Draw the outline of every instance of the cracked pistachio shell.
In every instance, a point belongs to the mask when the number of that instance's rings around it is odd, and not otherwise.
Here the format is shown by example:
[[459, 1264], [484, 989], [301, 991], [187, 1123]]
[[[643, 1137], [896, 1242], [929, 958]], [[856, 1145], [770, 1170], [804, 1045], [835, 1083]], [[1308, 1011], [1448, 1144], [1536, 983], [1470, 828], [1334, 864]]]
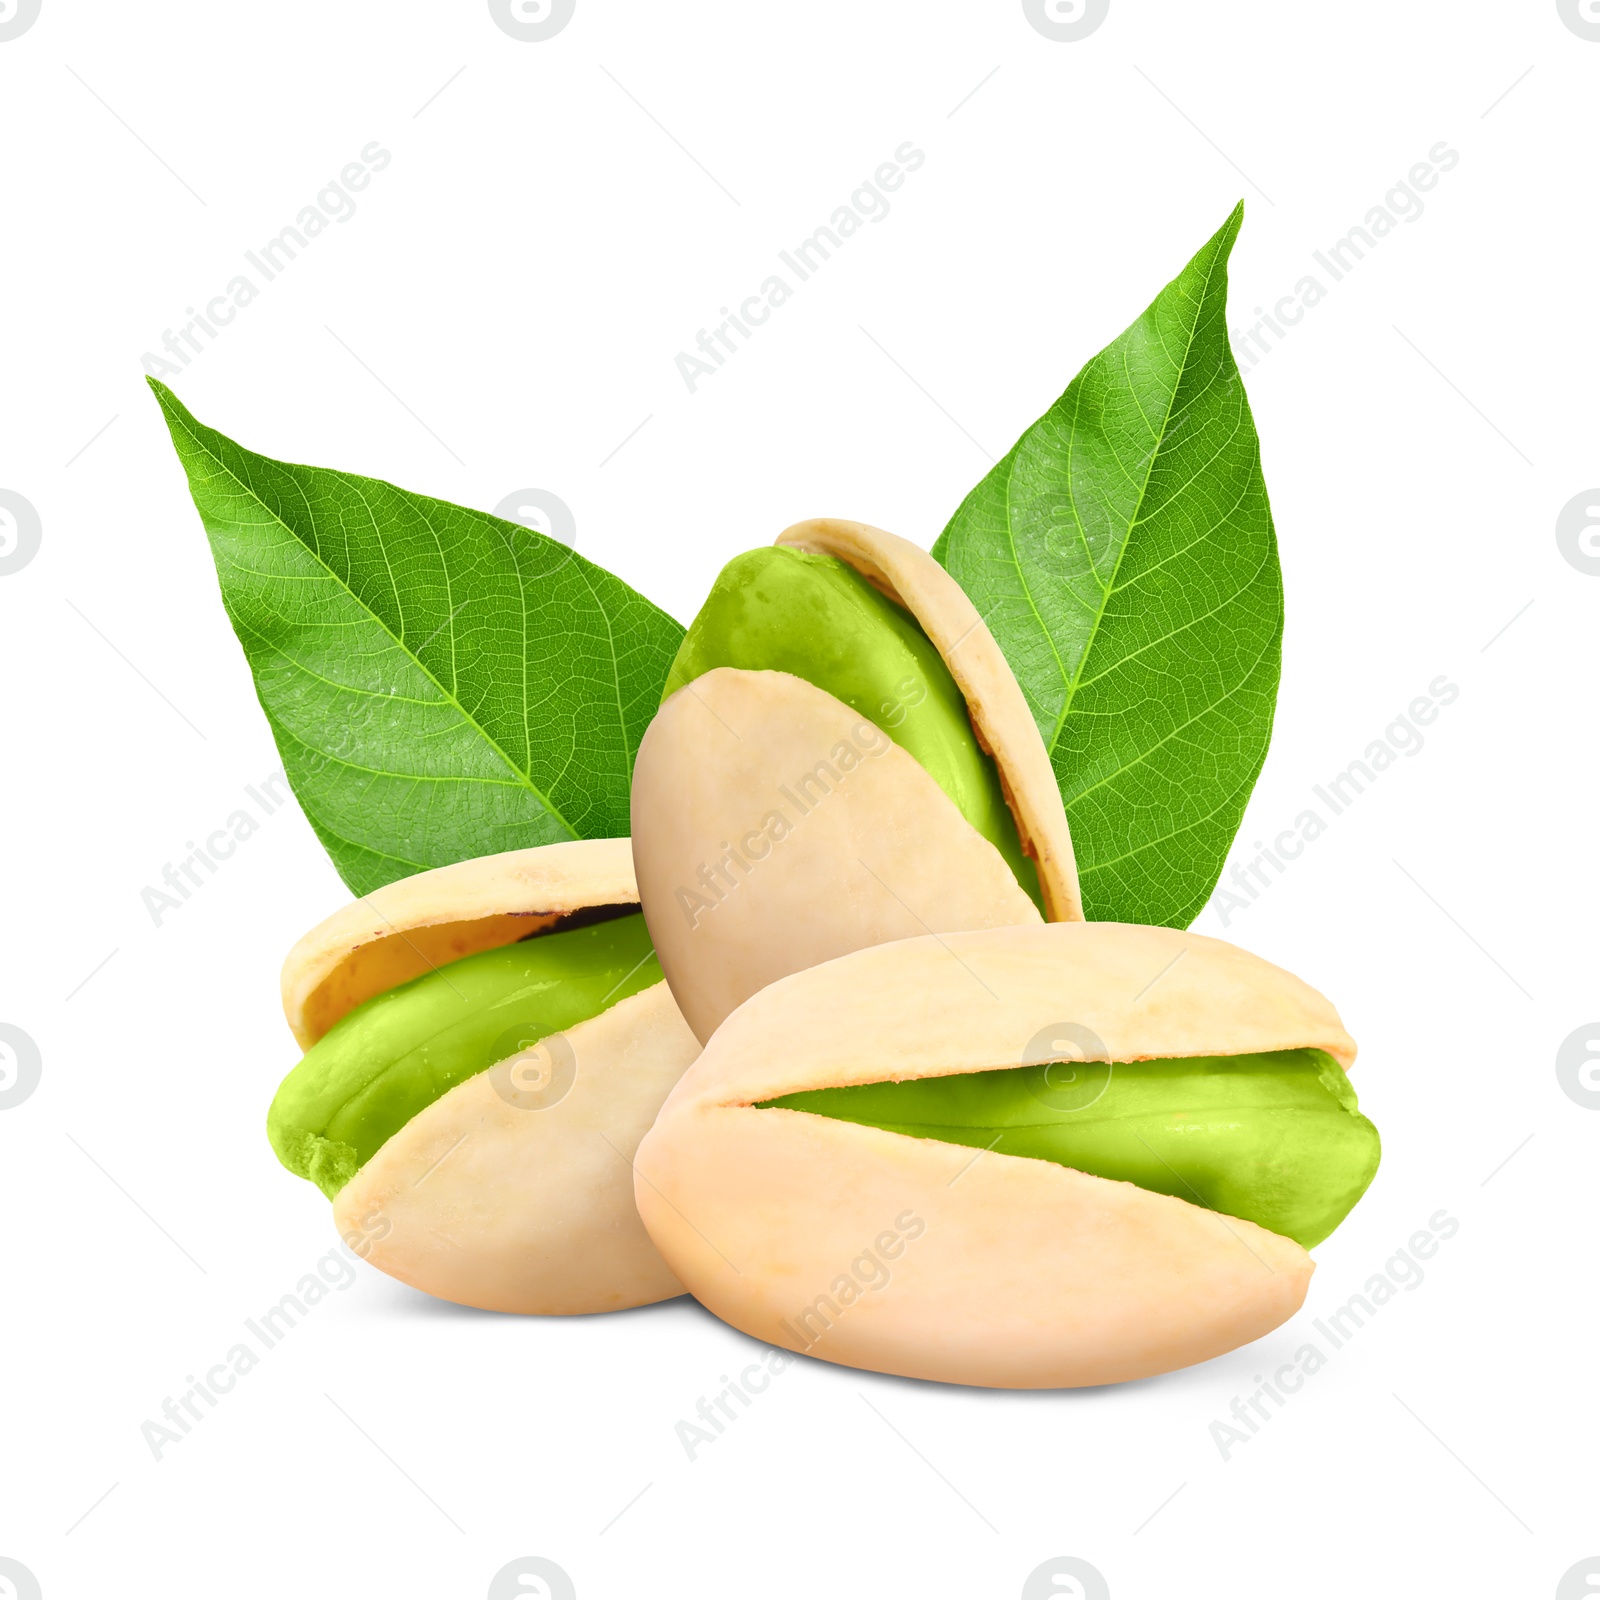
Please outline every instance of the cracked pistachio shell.
[[924, 937], [864, 950], [776, 982], [730, 1016], [668, 1099], [636, 1157], [636, 1200], [652, 1237], [685, 1286], [719, 1317], [756, 1338], [848, 1366], [955, 1383], [1019, 1389], [1097, 1385], [1148, 1376], [1206, 1360], [1269, 1333], [1301, 1307], [1314, 1262], [1298, 1244], [1243, 1220], [1047, 1161], [985, 1152], [758, 1103], [801, 1090], [1016, 1067], [1064, 1023], [1093, 1031], [1114, 1061], [1318, 1047], [1348, 1068], [1356, 1050], [1330, 1003], [1294, 976], [1229, 944], [1175, 929], [1070, 922]]
[[[774, 980], [858, 949], [919, 934], [1040, 923], [1039, 913], [992, 844], [976, 832], [931, 776], [886, 734], [828, 693], [789, 673], [718, 668], [668, 697], [647, 731], [636, 760], [632, 792], [633, 851], [646, 918], [663, 970], [689, 1025], [705, 1041], [731, 1011]], [[1079, 921], [1082, 910], [1068, 825], [1049, 759], [1024, 697], [996, 642], [963, 591], [925, 551], [891, 534], [852, 522], [818, 518], [787, 529], [777, 543], [842, 559], [909, 611], [942, 655], [964, 697], [977, 742], [993, 758], [1025, 852], [1034, 860], [1051, 921]]]
[[[543, 1109], [522, 1109], [500, 1093], [492, 1068], [459, 1084], [412, 1118], [367, 1161], [333, 1201], [335, 1224], [350, 1246], [380, 1270], [431, 1295], [484, 1309], [541, 1314], [589, 1313], [651, 1303], [684, 1292], [643, 1231], [632, 1197], [630, 1159], [665, 1097], [700, 1048], [662, 982], [565, 1031], [575, 1070], [566, 1095]], [[470, 860], [397, 881], [342, 909], [300, 940], [284, 966], [282, 986], [286, 1018], [305, 1049], [361, 1002], [453, 960], [549, 929], [562, 917], [593, 907], [638, 903], [628, 840], [570, 842]]]

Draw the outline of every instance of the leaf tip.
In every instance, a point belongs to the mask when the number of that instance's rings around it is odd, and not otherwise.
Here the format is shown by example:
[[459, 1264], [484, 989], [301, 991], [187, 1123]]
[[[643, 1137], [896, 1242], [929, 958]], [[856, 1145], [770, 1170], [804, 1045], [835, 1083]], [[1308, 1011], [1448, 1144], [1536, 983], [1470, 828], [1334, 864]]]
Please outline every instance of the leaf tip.
[[1242, 228], [1245, 201], [1241, 198], [1209, 242], [1219, 249], [1225, 259], [1229, 256]]
[[146, 374], [146, 381], [170, 427], [175, 416], [183, 414], [185, 408], [172, 389], [153, 375]]
[[172, 434], [175, 446], [179, 445], [179, 433], [181, 428], [194, 429], [200, 425], [174, 391], [169, 386], [153, 376], [146, 374], [146, 380], [160, 408], [163, 418]]

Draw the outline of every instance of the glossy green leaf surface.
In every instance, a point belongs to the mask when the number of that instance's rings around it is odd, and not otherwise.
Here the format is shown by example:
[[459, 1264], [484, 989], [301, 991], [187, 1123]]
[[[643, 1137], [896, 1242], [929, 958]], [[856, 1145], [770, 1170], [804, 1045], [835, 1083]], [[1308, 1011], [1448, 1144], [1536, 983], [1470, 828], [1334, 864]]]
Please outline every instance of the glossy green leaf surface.
[[1086, 912], [1091, 919], [1186, 926], [1206, 902], [1219, 876], [1268, 747], [1279, 680], [1283, 615], [1281, 574], [1257, 436], [1226, 328], [1227, 261], [1242, 220], [1242, 205], [1132, 325], [1095, 358], [964, 501], [932, 550], [976, 604], [1014, 669], [1051, 757], [1072, 830]]
[[571, 839], [626, 836], [632, 761], [683, 633], [682, 626], [619, 579], [534, 530], [369, 478], [267, 459], [198, 422], [167, 387], [151, 379], [211, 545], [226, 610], [243, 647], [293, 790], [344, 881], [359, 895], [414, 872], [485, 854]]

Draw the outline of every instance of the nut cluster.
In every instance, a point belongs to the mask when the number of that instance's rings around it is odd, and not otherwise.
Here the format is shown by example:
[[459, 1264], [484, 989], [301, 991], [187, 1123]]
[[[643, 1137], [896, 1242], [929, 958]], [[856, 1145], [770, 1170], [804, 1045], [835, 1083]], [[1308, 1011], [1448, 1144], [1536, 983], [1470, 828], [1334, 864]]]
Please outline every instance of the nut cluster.
[[964, 592], [917, 546], [858, 524], [822, 519], [788, 529], [773, 548], [730, 565], [689, 635], [633, 770], [632, 839], [551, 845], [422, 873], [348, 906], [300, 942], [284, 969], [284, 1010], [307, 1056], [281, 1089], [269, 1127], [284, 1162], [331, 1192], [340, 1233], [374, 1265], [432, 1294], [494, 1309], [563, 1314], [642, 1304], [688, 1290], [724, 1320], [764, 1341], [852, 1366], [991, 1387], [1111, 1383], [1201, 1361], [1262, 1335], [1299, 1309], [1314, 1265], [1306, 1251], [1355, 1204], [1377, 1164], [1377, 1138], [1344, 1078], [1356, 1051], [1331, 1004], [1296, 978], [1230, 945], [1174, 929], [1084, 922], [1067, 820], [1045, 748], [1012, 671]]

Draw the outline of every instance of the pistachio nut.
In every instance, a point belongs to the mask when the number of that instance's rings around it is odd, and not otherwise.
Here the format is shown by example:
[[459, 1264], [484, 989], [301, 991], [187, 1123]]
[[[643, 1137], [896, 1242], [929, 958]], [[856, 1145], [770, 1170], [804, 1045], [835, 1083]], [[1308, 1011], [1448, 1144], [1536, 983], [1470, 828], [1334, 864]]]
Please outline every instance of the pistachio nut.
[[1330, 1002], [1292, 975], [1227, 943], [1175, 929], [1067, 922], [926, 936], [866, 949], [774, 983], [730, 1016], [667, 1100], [636, 1156], [636, 1198], [649, 1233], [684, 1284], [717, 1315], [756, 1338], [842, 1364], [926, 1379], [1016, 1389], [1092, 1385], [1137, 1378], [1200, 1362], [1268, 1333], [1300, 1308], [1314, 1264], [1307, 1252], [1357, 1201], [1378, 1164], [1377, 1132], [1359, 1112], [1345, 1076], [1356, 1050]]
[[1026, 701], [1001, 651], [964, 592], [925, 551], [888, 533], [852, 522], [820, 519], [794, 525], [770, 548], [746, 553], [725, 568], [683, 643], [637, 757], [632, 792], [634, 856], [647, 923], [668, 981], [690, 1025], [704, 1041], [733, 1009], [773, 980], [861, 948], [914, 935], [1083, 917], [1070, 836], [1051, 764]]
[[591, 1312], [651, 1303], [683, 1292], [643, 1230], [632, 1199], [630, 1163], [638, 1141], [699, 1047], [661, 978], [640, 913], [627, 839], [563, 843], [480, 858], [399, 880], [347, 906], [306, 935], [289, 955], [281, 979], [286, 1018], [306, 1054], [281, 1085], [268, 1118], [269, 1138], [284, 1164], [332, 1197], [336, 1226], [352, 1248], [388, 1274], [440, 1298], [487, 1309], [552, 1314]]

